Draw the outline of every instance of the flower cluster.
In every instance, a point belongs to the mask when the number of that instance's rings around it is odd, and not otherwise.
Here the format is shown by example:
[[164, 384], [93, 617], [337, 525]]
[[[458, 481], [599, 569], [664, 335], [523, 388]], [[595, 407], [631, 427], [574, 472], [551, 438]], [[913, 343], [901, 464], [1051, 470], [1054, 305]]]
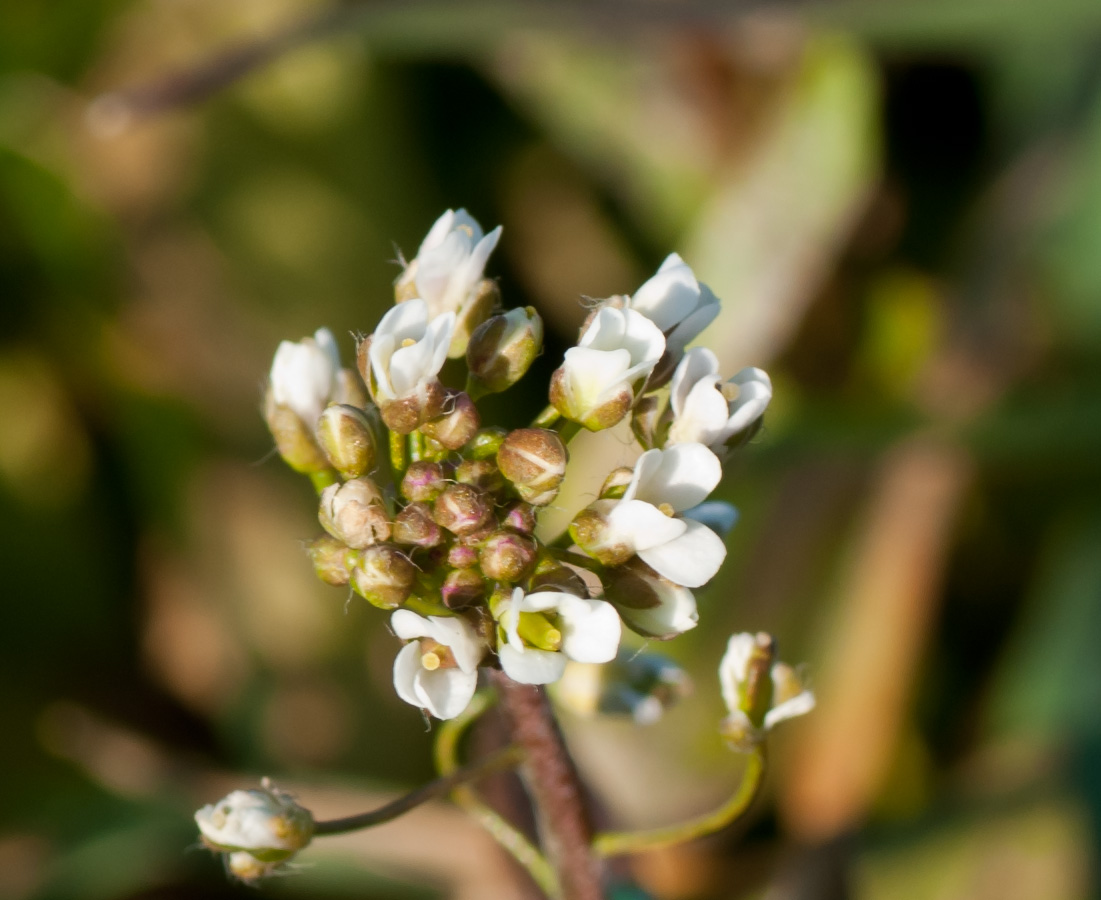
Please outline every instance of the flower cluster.
[[[502, 309], [499, 289], [483, 272], [502, 230], [485, 231], [465, 210], [447, 211], [435, 224], [395, 284], [395, 304], [356, 349], [355, 368], [344, 368], [329, 331], [278, 348], [264, 411], [282, 457], [312, 478], [319, 492], [321, 535], [308, 546], [318, 576], [331, 585], [346, 585], [377, 607], [391, 611], [390, 628], [404, 644], [394, 661], [394, 687], [401, 698], [443, 720], [461, 714], [476, 690], [480, 667], [498, 667], [517, 683], [546, 684], [560, 680], [568, 662], [598, 665], [616, 660], [624, 627], [651, 638], [668, 639], [697, 625], [694, 593], [716, 574], [727, 553], [720, 534], [733, 525], [733, 508], [708, 499], [722, 478], [722, 458], [756, 431], [771, 396], [769, 378], [759, 369], [745, 369], [724, 382], [712, 352], [687, 346], [718, 313], [719, 301], [675, 253], [633, 295], [608, 298], [595, 308], [549, 382], [547, 407], [526, 427], [509, 431], [483, 423], [477, 401], [520, 381], [543, 348], [543, 323], [534, 308]], [[596, 432], [628, 419], [644, 451], [633, 467], [610, 471], [598, 498], [574, 517], [567, 534], [547, 543], [535, 535], [539, 511], [554, 502], [566, 472], [569, 439], [581, 428]], [[448, 359], [465, 359], [466, 383], [448, 385], [442, 376]]]

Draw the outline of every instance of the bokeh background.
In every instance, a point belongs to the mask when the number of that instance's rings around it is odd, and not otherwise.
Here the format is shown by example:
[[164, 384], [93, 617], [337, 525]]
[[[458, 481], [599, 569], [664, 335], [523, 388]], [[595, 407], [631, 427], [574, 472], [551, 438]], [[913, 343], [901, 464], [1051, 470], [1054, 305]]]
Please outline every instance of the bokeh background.
[[[702, 627], [661, 648], [692, 672], [696, 692], [655, 727], [565, 718], [581, 764], [611, 817], [651, 825], [712, 806], [737, 781], [738, 761], [719, 742], [715, 667], [731, 631], [770, 629], [788, 660], [808, 662], [820, 709], [778, 732], [767, 795], [746, 823], [710, 840], [638, 860], [632, 877], [657, 900], [761, 897], [771, 900], [1084, 900], [1100, 896], [1101, 765], [1101, 10], [1092, 0], [751, 3], [594, 1], [573, 4], [368, 2], [330, 6], [308, 0], [33, 0], [0, 5], [0, 880], [0, 897], [21, 900], [253, 897], [196, 846], [190, 812], [228, 790], [271, 774], [321, 811], [350, 811], [430, 777], [431, 734], [389, 684], [395, 645], [380, 613], [316, 582], [299, 544], [317, 532], [312, 490], [274, 457], [257, 405], [276, 343], [331, 326], [348, 354], [390, 302], [398, 247], [410, 255], [440, 211], [461, 205], [505, 235], [489, 267], [509, 304], [536, 304], [553, 330], [531, 386], [491, 406], [500, 423], [520, 424], [583, 315], [578, 299], [632, 291], [676, 248], [726, 304], [706, 339], [728, 368], [767, 366], [777, 389], [764, 432], [739, 457], [720, 493], [742, 510], [725, 570], [700, 596]], [[440, 805], [364, 835], [311, 847], [299, 874], [264, 885], [264, 896], [319, 898], [523, 898], [523, 887], [476, 828]], [[627, 452], [616, 436], [583, 446], [582, 465]]]

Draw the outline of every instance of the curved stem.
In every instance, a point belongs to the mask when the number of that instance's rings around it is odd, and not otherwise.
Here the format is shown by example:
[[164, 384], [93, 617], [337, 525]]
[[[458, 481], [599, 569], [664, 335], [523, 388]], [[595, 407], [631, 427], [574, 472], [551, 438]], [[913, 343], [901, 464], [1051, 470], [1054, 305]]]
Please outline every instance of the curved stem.
[[553, 405], [548, 405], [532, 422], [532, 427], [551, 428], [558, 421], [561, 415]]
[[[453, 788], [452, 799], [479, 823], [528, 873], [541, 890], [552, 900], [559, 900], [561, 894], [555, 872], [544, 856], [523, 834], [496, 812], [480, 801], [474, 791], [464, 783]], [[458, 745], [466, 731], [497, 699], [487, 691], [476, 695], [463, 713], [456, 718], [443, 722], [437, 733], [435, 752], [437, 769], [445, 776], [458, 771]]]
[[605, 857], [644, 852], [677, 844], [710, 834], [732, 823], [749, 809], [758, 792], [765, 769], [765, 754], [763, 744], [750, 753], [741, 782], [732, 797], [716, 810], [686, 822], [650, 830], [634, 832], [610, 832], [598, 834], [594, 840], [594, 850], [600, 857]]
[[385, 805], [369, 812], [333, 820], [317, 822], [313, 832], [315, 836], [340, 834], [376, 826], [392, 820], [433, 798], [447, 794], [460, 785], [477, 780], [489, 774], [512, 767], [521, 761], [523, 754], [519, 748], [509, 747], [481, 761], [453, 771], [408, 793]]

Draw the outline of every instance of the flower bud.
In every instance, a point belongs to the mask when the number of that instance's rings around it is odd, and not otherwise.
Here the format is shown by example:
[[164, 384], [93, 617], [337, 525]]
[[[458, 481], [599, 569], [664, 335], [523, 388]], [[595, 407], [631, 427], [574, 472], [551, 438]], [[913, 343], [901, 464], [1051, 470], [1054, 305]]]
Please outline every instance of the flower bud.
[[236, 790], [215, 804], [206, 806], [196, 812], [195, 817], [204, 844], [215, 851], [229, 853], [246, 851], [261, 862], [276, 862], [287, 858], [310, 843], [314, 830], [314, 820], [309, 810], [297, 805], [289, 794], [276, 789], [265, 779], [261, 790]]
[[606, 600], [613, 604], [626, 624], [637, 633], [660, 640], [668, 640], [697, 626], [698, 618], [697, 604], [690, 590], [658, 575], [652, 568], [636, 558], [603, 574], [603, 580]]
[[490, 426], [479, 430], [466, 446], [464, 452], [468, 459], [489, 459], [494, 458], [508, 434], [506, 429], [494, 426]]
[[472, 382], [483, 393], [494, 393], [503, 391], [521, 379], [541, 351], [543, 342], [543, 322], [533, 307], [514, 309], [491, 318], [478, 327], [471, 337], [466, 350], [466, 356]]
[[474, 568], [454, 569], [446, 576], [440, 590], [441, 597], [445, 605], [452, 609], [459, 609], [477, 604], [485, 597], [487, 586], [485, 580]]
[[657, 396], [650, 394], [639, 399], [632, 410], [631, 429], [636, 438], [645, 449], [651, 449], [660, 443], [658, 436], [660, 417], [660, 404]]
[[437, 462], [423, 460], [411, 463], [403, 477], [400, 487], [401, 495], [410, 501], [419, 502], [428, 502], [434, 500], [446, 487], [449, 481], [444, 466]]
[[531, 570], [536, 558], [536, 545], [534, 539], [508, 531], [496, 531], [485, 540], [480, 551], [479, 560], [482, 571], [487, 577], [496, 581], [510, 583], [519, 581]]
[[462, 447], [475, 436], [480, 424], [480, 417], [477, 409], [470, 397], [464, 392], [445, 388], [446, 394], [440, 405], [441, 413], [423, 423], [422, 432], [449, 450], [456, 450]]
[[417, 575], [417, 568], [399, 548], [388, 544], [375, 544], [365, 549], [358, 564], [352, 573], [351, 582], [353, 589], [361, 596], [373, 605], [385, 609], [393, 609], [402, 604], [411, 594]]
[[609, 522], [607, 516], [617, 501], [611, 500], [599, 500], [577, 513], [569, 528], [569, 532], [575, 543], [587, 554], [606, 566], [619, 566], [631, 559], [636, 551], [634, 546], [618, 538], [618, 532]]
[[564, 476], [568, 459], [568, 451], [558, 434], [550, 430], [537, 428], [526, 428], [511, 431], [497, 452], [497, 464], [502, 474], [512, 483], [522, 499], [534, 505], [547, 505], [552, 501]]
[[599, 495], [600, 499], [607, 500], [620, 499], [624, 494], [634, 475], [633, 467], [618, 467], [609, 473], [602, 485]]
[[343, 405], [347, 405], [363, 409], [369, 404], [369, 397], [363, 381], [354, 369], [342, 368], [337, 373], [330, 402]]
[[507, 510], [501, 520], [502, 527], [523, 534], [530, 534], [534, 532], [536, 525], [536, 519], [535, 510], [531, 504], [522, 501], [514, 504]]
[[328, 584], [335, 586], [342, 586], [348, 584], [351, 572], [359, 560], [359, 553], [338, 540], [326, 534], [319, 537], [307, 544], [306, 548], [319, 579]]
[[468, 485], [452, 484], [437, 498], [433, 506], [433, 517], [436, 523], [456, 535], [471, 535], [486, 526], [492, 520], [492, 509], [487, 497], [480, 491]]
[[368, 473], [375, 465], [375, 446], [368, 419], [363, 411], [352, 406], [334, 404], [327, 407], [320, 416], [317, 432], [318, 440], [330, 464], [346, 479], [357, 478]]
[[394, 543], [427, 547], [437, 546], [443, 539], [442, 530], [432, 518], [432, 508], [426, 503], [411, 503], [395, 517], [392, 529], [392, 539]]
[[316, 441], [311, 427], [290, 407], [276, 403], [273, 391], [269, 388], [265, 396], [264, 407], [264, 417], [280, 455], [289, 466], [296, 471], [309, 474], [329, 470], [329, 464]]
[[494, 493], [504, 485], [504, 481], [493, 459], [466, 459], [459, 463], [455, 469], [454, 477], [457, 482], [469, 485], [490, 493]]
[[478, 564], [478, 551], [475, 547], [462, 543], [456, 543], [449, 549], [447, 557], [447, 563], [451, 568], [458, 569], [472, 568]]
[[251, 886], [257, 882], [273, 874], [282, 867], [282, 863], [266, 863], [259, 860], [250, 853], [245, 851], [238, 851], [227, 855], [225, 861], [227, 872], [232, 877]]
[[377, 542], [388, 540], [390, 533], [390, 524], [379, 489], [369, 478], [359, 478], [340, 484], [332, 484], [322, 492], [319, 505], [319, 521], [331, 535], [351, 547], [361, 549]]
[[548, 557], [538, 563], [535, 573], [529, 581], [527, 592], [532, 593], [551, 591], [569, 593], [582, 598], [588, 598], [590, 594], [583, 579], [572, 569]]

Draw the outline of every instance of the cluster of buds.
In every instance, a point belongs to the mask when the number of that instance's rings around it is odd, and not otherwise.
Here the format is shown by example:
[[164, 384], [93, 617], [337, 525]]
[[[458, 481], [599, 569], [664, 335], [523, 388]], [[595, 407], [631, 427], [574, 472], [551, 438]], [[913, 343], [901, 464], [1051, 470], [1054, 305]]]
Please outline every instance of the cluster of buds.
[[[391, 612], [391, 630], [404, 643], [394, 663], [394, 687], [401, 698], [441, 719], [459, 715], [474, 695], [480, 667], [499, 667], [516, 682], [546, 684], [560, 680], [569, 663], [597, 666], [617, 660], [624, 627], [650, 638], [669, 639], [697, 625], [695, 590], [715, 576], [727, 553], [721, 536], [734, 522], [732, 506], [708, 499], [722, 478], [722, 458], [756, 431], [772, 394], [767, 374], [747, 368], [724, 383], [714, 354], [687, 346], [718, 313], [719, 301], [675, 253], [633, 294], [610, 297], [594, 309], [548, 385], [548, 406], [528, 426], [510, 431], [482, 423], [478, 400], [506, 390], [523, 378], [543, 347], [543, 323], [534, 308], [501, 309], [500, 291], [483, 273], [502, 229], [487, 232], [464, 210], [448, 211], [436, 222], [395, 284], [395, 303], [356, 349], [356, 370], [343, 368], [332, 335], [324, 329], [296, 344], [281, 344], [273, 365], [265, 412], [280, 452], [291, 466], [310, 475], [320, 494], [318, 518], [324, 532], [307, 547], [319, 577]], [[610, 471], [598, 498], [575, 516], [566, 535], [546, 544], [535, 532], [539, 512], [554, 502], [566, 474], [569, 438], [582, 428], [598, 432], [628, 418], [644, 450], [634, 466]], [[620, 660], [619, 699], [599, 701], [600, 708], [629, 710], [639, 721], [651, 718], [682, 691], [671, 667], [631, 668]], [[446, 384], [441, 375], [449, 358], [466, 360], [464, 384]]]

